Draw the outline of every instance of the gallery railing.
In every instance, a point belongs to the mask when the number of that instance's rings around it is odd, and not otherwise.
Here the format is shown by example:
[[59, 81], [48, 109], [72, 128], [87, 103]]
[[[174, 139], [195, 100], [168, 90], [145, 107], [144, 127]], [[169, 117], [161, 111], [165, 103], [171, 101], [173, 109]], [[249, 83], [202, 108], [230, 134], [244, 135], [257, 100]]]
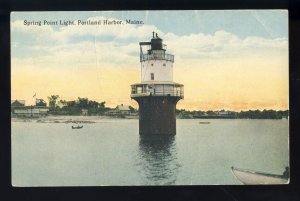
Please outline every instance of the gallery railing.
[[183, 86], [178, 87], [174, 87], [171, 91], [169, 86], [168, 89], [164, 89], [160, 90], [156, 89], [150, 89], [148, 88], [135, 85], [132, 85], [131, 96], [131, 97], [146, 96], [170, 96], [179, 97], [183, 98], [184, 96], [184, 90]]
[[174, 62], [174, 55], [168, 54], [164, 53], [166, 54], [142, 54], [141, 53], [140, 58], [141, 63], [142, 61], [153, 60], [165, 60], [169, 61]]

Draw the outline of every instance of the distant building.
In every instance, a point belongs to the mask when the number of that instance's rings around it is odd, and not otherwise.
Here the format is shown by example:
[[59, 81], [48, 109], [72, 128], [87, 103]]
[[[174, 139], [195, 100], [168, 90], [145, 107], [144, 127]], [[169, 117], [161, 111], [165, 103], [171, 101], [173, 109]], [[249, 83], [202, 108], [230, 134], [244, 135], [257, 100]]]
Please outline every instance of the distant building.
[[228, 111], [223, 110], [215, 112], [218, 114], [216, 115], [229, 115], [231, 113]]
[[81, 109], [81, 115], [87, 116], [88, 114], [88, 109]]
[[47, 105], [47, 103], [42, 99], [36, 99], [36, 101], [35, 105], [38, 106], [46, 107]]
[[25, 109], [16, 109], [12, 110], [12, 116], [19, 117], [39, 117], [48, 115], [49, 109], [47, 108], [35, 108], [29, 109], [23, 108]]
[[44, 116], [48, 115], [49, 110], [46, 106], [44, 101], [41, 99], [36, 99], [41, 101], [36, 101], [36, 106], [25, 106], [25, 100], [11, 100], [11, 113], [12, 117], [37, 117]]
[[204, 112], [202, 116], [208, 116], [207, 112]]
[[118, 105], [115, 110], [116, 110], [117, 113], [121, 114], [126, 115], [130, 114], [131, 111], [129, 106], [127, 105], [126, 105], [120, 104], [122, 105]]
[[25, 105], [25, 100], [11, 100], [11, 107], [24, 107]]
[[125, 117], [129, 116], [136, 116], [137, 114], [136, 110], [135, 112], [134, 110], [131, 106], [127, 105], [120, 104], [122, 105], [118, 105], [117, 107], [106, 112], [106, 116], [107, 115], [127, 116]]

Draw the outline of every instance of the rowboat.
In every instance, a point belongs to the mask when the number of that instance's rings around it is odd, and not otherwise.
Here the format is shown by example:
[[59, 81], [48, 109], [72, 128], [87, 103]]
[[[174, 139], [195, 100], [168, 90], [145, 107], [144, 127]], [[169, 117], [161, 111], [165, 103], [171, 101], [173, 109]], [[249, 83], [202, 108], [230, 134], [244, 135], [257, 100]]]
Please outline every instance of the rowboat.
[[72, 129], [79, 129], [83, 128], [83, 126], [72, 126]]
[[199, 122], [199, 124], [210, 124], [210, 122]]
[[289, 183], [289, 179], [288, 168], [287, 166], [285, 172], [281, 175], [273, 174], [262, 172], [250, 170], [231, 167], [231, 170], [236, 178], [242, 183], [247, 185], [262, 184], [287, 184]]

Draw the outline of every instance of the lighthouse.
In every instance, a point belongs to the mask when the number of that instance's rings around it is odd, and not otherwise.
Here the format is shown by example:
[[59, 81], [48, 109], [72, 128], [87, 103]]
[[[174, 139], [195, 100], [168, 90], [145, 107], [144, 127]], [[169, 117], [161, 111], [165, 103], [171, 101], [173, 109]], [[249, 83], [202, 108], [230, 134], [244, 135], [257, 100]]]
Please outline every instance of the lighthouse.
[[176, 105], [179, 100], [184, 98], [184, 88], [182, 84], [173, 82], [173, 73], [174, 55], [167, 53], [166, 46], [161, 38], [158, 37], [158, 34], [153, 32], [152, 38], [150, 42], [139, 42], [140, 47], [141, 79], [141, 83], [131, 84], [131, 98], [138, 102], [139, 106], [139, 133], [142, 135], [176, 135]]

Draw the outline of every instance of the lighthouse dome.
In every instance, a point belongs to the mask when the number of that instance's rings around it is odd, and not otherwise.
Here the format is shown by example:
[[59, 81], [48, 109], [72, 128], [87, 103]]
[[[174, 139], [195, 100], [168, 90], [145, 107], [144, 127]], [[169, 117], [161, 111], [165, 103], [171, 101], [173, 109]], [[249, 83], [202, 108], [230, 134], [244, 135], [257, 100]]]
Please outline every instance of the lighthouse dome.
[[162, 39], [160, 38], [152, 38], [151, 41], [151, 49], [154, 50], [162, 50], [163, 45], [162, 44]]

